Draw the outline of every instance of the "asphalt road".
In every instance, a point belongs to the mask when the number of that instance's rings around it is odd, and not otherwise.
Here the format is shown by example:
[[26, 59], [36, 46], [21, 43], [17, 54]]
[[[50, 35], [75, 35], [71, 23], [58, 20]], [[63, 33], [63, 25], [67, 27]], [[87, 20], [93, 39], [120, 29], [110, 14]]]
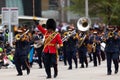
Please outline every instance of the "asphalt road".
[[[48, 80], [120, 80], [120, 69], [118, 73], [119, 74], [114, 74], [114, 68], [112, 63], [112, 75], [107, 75], [106, 61], [102, 61], [104, 62], [100, 63], [102, 64], [96, 67], [93, 67], [93, 62], [89, 63], [89, 64], [88, 68], [80, 68], [80, 64], [79, 64], [77, 69], [76, 70], [75, 66], [73, 62], [73, 68], [72, 70], [68, 70], [68, 65], [66, 66], [65, 67], [63, 63], [61, 60], [58, 64], [58, 69], [59, 67], [58, 71], [59, 70], [57, 78], [53, 78], [53, 68], [51, 69], [52, 71], [52, 78]], [[38, 68], [38, 64], [34, 63], [33, 67], [31, 68], [31, 72], [28, 76], [26, 73], [26, 71], [23, 71], [23, 76], [16, 76], [17, 73], [15, 68], [4, 69], [0, 69], [0, 80], [46, 80], [46, 74], [44, 68], [40, 69]]]

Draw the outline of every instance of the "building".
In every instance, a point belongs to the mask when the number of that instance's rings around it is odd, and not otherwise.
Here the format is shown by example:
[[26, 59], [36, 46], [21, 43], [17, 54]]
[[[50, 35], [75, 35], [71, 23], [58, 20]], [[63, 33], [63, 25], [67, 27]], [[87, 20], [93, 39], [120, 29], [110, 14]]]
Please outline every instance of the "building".
[[[69, 11], [64, 10], [64, 9], [66, 6], [70, 6], [70, 0], [0, 0], [0, 9], [2, 8], [3, 7], [18, 7], [19, 12], [19, 16], [34, 16], [46, 18], [53, 18], [60, 22], [71, 22], [71, 20], [78, 19], [79, 17], [80, 16], [76, 15]], [[1, 10], [0, 10], [0, 14], [1, 14]]]
[[[24, 16], [22, 15], [27, 16], [31, 16], [35, 15], [39, 17], [41, 17], [41, 0], [5, 0], [1, 0], [0, 4], [0, 8], [5, 7], [18, 7], [19, 13], [20, 16]], [[1, 10], [0, 13], [1, 15]], [[34, 3], [32, 2], [34, 1]]]

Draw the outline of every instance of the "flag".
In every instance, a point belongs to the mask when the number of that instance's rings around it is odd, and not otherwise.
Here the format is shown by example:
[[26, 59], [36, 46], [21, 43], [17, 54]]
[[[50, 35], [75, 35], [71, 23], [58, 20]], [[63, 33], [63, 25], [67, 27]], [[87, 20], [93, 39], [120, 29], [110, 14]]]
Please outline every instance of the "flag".
[[33, 46], [30, 50], [28, 57], [29, 59], [30, 64], [31, 63], [33, 59], [34, 52], [34, 48]]

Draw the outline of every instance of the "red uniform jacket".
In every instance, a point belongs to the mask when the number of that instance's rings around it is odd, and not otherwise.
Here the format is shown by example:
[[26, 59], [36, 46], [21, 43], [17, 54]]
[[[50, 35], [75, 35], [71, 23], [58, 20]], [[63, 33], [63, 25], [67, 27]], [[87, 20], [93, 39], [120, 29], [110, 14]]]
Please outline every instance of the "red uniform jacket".
[[[56, 44], [60, 44], [58, 45], [61, 46], [63, 45], [63, 41], [62, 43], [61, 37], [59, 33], [57, 33], [54, 38], [50, 41], [51, 42], [46, 45], [44, 45], [43, 52], [45, 53], [56, 54], [57, 51]], [[40, 25], [38, 25], [37, 28], [43, 33], [45, 37], [45, 42], [47, 38], [50, 37], [51, 34], [53, 34], [53, 32], [49, 32]]]

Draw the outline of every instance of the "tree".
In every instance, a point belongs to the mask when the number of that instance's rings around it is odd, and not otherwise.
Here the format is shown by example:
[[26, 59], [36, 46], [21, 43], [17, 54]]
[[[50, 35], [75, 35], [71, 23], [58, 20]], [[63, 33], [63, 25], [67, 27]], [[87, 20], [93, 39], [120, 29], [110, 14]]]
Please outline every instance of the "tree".
[[[120, 0], [88, 0], [89, 2], [88, 1], [89, 9], [89, 16], [92, 17], [97, 17], [102, 18], [103, 22], [109, 25], [120, 25], [120, 18], [119, 20], [120, 16], [120, 13], [119, 15], [120, 10], [120, 6], [119, 3], [120, 5]], [[85, 4], [84, 6], [85, 0], [69, 0], [73, 3], [70, 7], [69, 10], [70, 10], [81, 15], [82, 14], [83, 16], [85, 8], [85, 6], [84, 8]]]

